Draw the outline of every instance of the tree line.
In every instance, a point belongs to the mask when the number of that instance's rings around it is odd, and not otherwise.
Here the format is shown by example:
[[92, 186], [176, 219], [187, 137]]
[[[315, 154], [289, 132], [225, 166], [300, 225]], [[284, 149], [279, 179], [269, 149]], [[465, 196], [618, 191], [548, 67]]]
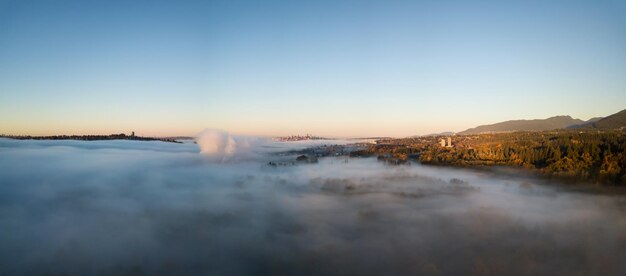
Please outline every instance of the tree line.
[[467, 166], [487, 166], [500, 165], [524, 167], [543, 174], [573, 179], [579, 179], [618, 185], [626, 185], [626, 137], [623, 131], [552, 131], [550, 132], [522, 132], [490, 134], [452, 136], [453, 147], [441, 147], [437, 142], [442, 137], [430, 137], [380, 140], [377, 144], [352, 153], [353, 156], [378, 155], [379, 159], [390, 160], [394, 163], [402, 163], [412, 159], [418, 160], [425, 164], [433, 164]]

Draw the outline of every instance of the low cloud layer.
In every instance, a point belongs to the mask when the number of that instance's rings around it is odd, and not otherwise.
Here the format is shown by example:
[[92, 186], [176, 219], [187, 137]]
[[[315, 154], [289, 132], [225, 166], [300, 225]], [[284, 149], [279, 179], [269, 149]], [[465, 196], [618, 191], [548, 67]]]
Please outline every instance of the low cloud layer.
[[[215, 163], [215, 155], [198, 153], [206, 148], [204, 142], [178, 144], [158, 142], [114, 141], [83, 142], [79, 141], [16, 141], [0, 138], [0, 275], [48, 274], [58, 275], [112, 274], [149, 275], [162, 274], [261, 275], [265, 274], [370, 275], [390, 274], [453, 275], [626, 275], [626, 200], [624, 196], [575, 191], [549, 182], [526, 178], [509, 178], [488, 172], [419, 166], [389, 166], [371, 159], [323, 158], [317, 163], [283, 167], [267, 166], [277, 156], [266, 153], [304, 145], [300, 143], [275, 143], [264, 140], [253, 157]], [[228, 153], [228, 133], [208, 132], [222, 142], [215, 152]]]

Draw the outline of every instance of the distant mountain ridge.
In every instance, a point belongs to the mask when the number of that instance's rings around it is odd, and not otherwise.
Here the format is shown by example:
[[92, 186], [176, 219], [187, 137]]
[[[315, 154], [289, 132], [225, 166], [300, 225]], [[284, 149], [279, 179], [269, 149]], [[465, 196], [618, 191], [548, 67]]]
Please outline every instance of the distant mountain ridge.
[[502, 132], [523, 131], [542, 131], [569, 128], [583, 128], [606, 129], [614, 129], [626, 127], [626, 109], [606, 117], [595, 117], [585, 121], [579, 119], [575, 119], [570, 116], [556, 116], [545, 119], [523, 120], [513, 120], [496, 123], [495, 124], [483, 125], [473, 128], [468, 129], [456, 134], [469, 134], [492, 133]]
[[445, 132], [438, 133], [434, 133], [423, 135], [417, 135], [411, 136], [411, 138], [424, 137], [441, 136], [450, 136], [455, 134], [456, 133], [451, 131], [447, 131]]
[[594, 117], [586, 121], [586, 123], [590, 123], [598, 121], [604, 118], [602, 117]]
[[521, 131], [541, 131], [565, 128], [572, 125], [578, 125], [583, 124], [586, 122], [579, 119], [575, 119], [569, 116], [555, 116], [545, 119], [521, 120], [513, 120], [487, 125], [483, 125], [460, 132], [457, 134], [472, 134], [500, 132]]
[[613, 129], [622, 128], [626, 127], [626, 108], [624, 110], [606, 117], [595, 120], [593, 120], [597, 118], [593, 118], [586, 122], [587, 123], [571, 126], [569, 128], [583, 128], [606, 129]]

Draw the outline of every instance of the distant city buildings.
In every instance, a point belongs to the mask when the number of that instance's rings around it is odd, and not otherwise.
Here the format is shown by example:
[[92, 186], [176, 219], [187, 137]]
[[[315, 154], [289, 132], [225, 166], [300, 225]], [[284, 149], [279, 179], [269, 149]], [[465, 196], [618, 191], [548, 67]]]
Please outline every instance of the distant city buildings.
[[327, 140], [328, 138], [321, 137], [317, 136], [314, 136], [310, 134], [307, 134], [303, 136], [301, 135], [296, 135], [281, 137], [274, 138], [274, 140], [285, 142], [286, 141], [294, 141], [313, 140]]

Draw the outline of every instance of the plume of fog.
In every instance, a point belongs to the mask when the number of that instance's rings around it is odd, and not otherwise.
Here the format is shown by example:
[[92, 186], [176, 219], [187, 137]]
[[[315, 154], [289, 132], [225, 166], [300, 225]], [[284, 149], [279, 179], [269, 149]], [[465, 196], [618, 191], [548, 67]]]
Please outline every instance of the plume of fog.
[[83, 275], [87, 274], [120, 275], [257, 275], [261, 274], [324, 275], [467, 275], [626, 275], [626, 201], [624, 195], [582, 192], [544, 180], [505, 176], [482, 171], [421, 166], [389, 166], [370, 158], [321, 158], [318, 163], [274, 167], [266, 164], [278, 156], [269, 153], [300, 146], [304, 143], [279, 143], [261, 139], [247, 138], [250, 143], [222, 132], [209, 131], [195, 144], [125, 141], [17, 141], [0, 138], [0, 275]]
[[200, 148], [200, 152], [210, 158], [217, 161], [224, 161], [233, 157], [237, 153], [241, 153], [249, 149], [249, 144], [240, 141], [238, 144], [234, 137], [230, 136], [227, 132], [219, 130], [210, 129], [206, 129], [199, 134], [198, 134], [195, 140]]
[[268, 154], [277, 153], [290, 150], [303, 149], [314, 146], [327, 145], [343, 145], [351, 143], [366, 141], [364, 140], [349, 140], [345, 139], [289, 141], [285, 142], [276, 141], [268, 138], [249, 136], [234, 136], [223, 130], [215, 129], [205, 129], [196, 136], [195, 141], [199, 148], [202, 155], [208, 160], [215, 162], [238, 162], [254, 160], [262, 160], [266, 159]]

